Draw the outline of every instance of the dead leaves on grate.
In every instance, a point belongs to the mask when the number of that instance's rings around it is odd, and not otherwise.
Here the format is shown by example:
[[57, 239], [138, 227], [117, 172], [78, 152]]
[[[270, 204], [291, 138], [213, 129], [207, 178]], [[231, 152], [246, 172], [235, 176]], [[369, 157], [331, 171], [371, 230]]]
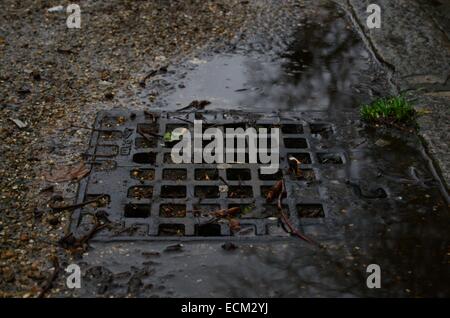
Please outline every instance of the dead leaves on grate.
[[226, 219], [228, 222], [230, 229], [232, 232], [236, 232], [240, 230], [241, 229], [240, 225], [240, 221], [236, 217], [241, 211], [240, 207], [234, 207], [226, 209], [222, 209], [208, 213], [214, 218], [206, 223], [213, 223], [219, 220], [220, 219]]
[[283, 180], [279, 180], [267, 193], [266, 197], [266, 201], [267, 203], [271, 203], [281, 195], [282, 195], [283, 189]]
[[303, 172], [300, 168], [302, 162], [296, 158], [292, 156], [290, 158], [289, 156], [289, 161], [290, 171], [292, 171], [296, 177], [303, 177]]
[[229, 220], [229, 226], [231, 231], [233, 232], [237, 232], [241, 229], [240, 222], [238, 219], [234, 218], [233, 218]]
[[226, 218], [228, 221], [230, 229], [232, 232], [236, 232], [240, 230], [240, 221], [236, 217], [241, 211], [240, 207], [232, 207], [234, 208], [225, 209], [217, 211], [212, 213], [216, 218]]
[[212, 215], [218, 218], [234, 217], [235, 216], [239, 213], [241, 212], [240, 207], [232, 207], [234, 208], [224, 209], [218, 210], [214, 212], [211, 212], [211, 216]]

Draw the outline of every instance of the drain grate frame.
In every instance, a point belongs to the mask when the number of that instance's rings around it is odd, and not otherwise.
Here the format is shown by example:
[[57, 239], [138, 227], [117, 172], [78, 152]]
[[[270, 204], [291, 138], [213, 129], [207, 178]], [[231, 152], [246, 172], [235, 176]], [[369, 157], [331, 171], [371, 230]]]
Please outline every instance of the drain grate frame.
[[[327, 165], [339, 165], [343, 167], [348, 163], [346, 152], [338, 147], [324, 149], [320, 143], [321, 135], [317, 135], [317, 127], [326, 132], [326, 138], [333, 138], [334, 124], [321, 120], [316, 120], [312, 115], [293, 113], [270, 114], [208, 111], [186, 112], [155, 112], [119, 110], [101, 111], [97, 116], [86, 156], [92, 169], [90, 175], [80, 182], [77, 198], [78, 204], [95, 195], [108, 195], [109, 201], [106, 206], [98, 207], [87, 206], [74, 211], [71, 226], [73, 232], [85, 232], [91, 227], [82, 215], [89, 213], [106, 212], [110, 220], [134, 231], [117, 234], [106, 231], [99, 232], [94, 240], [162, 240], [231, 239], [288, 237], [276, 217], [276, 202], [267, 205], [264, 193], [284, 176], [287, 195], [281, 202], [293, 225], [298, 228], [307, 225], [322, 224], [329, 214], [322, 177], [322, 166]], [[273, 176], [260, 174], [260, 165], [247, 163], [225, 164], [173, 164], [170, 159], [171, 145], [163, 141], [164, 133], [176, 127], [184, 127], [193, 132], [193, 119], [202, 119], [207, 126], [228, 127], [280, 128], [280, 170]], [[206, 212], [240, 206], [243, 212], [239, 219], [241, 231], [234, 233], [227, 222], [209, 223]], [[302, 162], [300, 176], [294, 176], [289, 170], [289, 156], [295, 157]], [[226, 185], [229, 191], [223, 191]]]

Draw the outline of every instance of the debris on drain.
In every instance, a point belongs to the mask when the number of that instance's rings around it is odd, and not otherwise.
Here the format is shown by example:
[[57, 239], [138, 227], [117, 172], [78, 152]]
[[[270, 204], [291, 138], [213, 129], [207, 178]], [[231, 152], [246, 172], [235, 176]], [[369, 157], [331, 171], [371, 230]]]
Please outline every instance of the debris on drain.
[[50, 171], [44, 173], [43, 175], [46, 181], [55, 183], [75, 180], [79, 181], [80, 180], [90, 173], [90, 167], [86, 166], [84, 162], [82, 162], [77, 164], [65, 166], [59, 166], [55, 167]]
[[[285, 232], [279, 231], [281, 218], [290, 234], [300, 236], [300, 229], [306, 221], [325, 219], [327, 214], [326, 207], [320, 195], [315, 197], [305, 197], [296, 190], [305, 187], [320, 194], [321, 178], [319, 173], [322, 168], [346, 164], [342, 150], [320, 148], [319, 153], [314, 146], [317, 141], [312, 132], [330, 137], [334, 130], [328, 124], [315, 127], [294, 115], [229, 113], [201, 111], [209, 102], [205, 101], [195, 101], [183, 112], [133, 112], [116, 110], [99, 113], [92, 131], [90, 146], [86, 155], [91, 159], [83, 164], [56, 169], [45, 176], [52, 181], [81, 179], [77, 200], [71, 205], [55, 202], [50, 206], [54, 210], [72, 210], [71, 233], [59, 242], [68, 248], [83, 249], [91, 239], [107, 241], [117, 238], [162, 240], [215, 239], [219, 240], [236, 238], [286, 236]], [[193, 123], [199, 117], [210, 127], [227, 128], [281, 127], [279, 145], [280, 158], [278, 171], [269, 175], [261, 173], [261, 164], [238, 161], [226, 164], [190, 163], [174, 164], [170, 151], [186, 132], [193, 133]], [[176, 128], [181, 128], [182, 134], [173, 133]], [[182, 247], [171, 247], [167, 251]]]

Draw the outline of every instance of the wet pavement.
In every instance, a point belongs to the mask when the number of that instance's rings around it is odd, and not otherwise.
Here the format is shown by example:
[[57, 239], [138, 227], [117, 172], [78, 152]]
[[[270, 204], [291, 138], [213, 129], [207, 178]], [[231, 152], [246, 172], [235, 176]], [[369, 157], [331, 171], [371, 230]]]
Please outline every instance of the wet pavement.
[[[212, 104], [208, 109], [268, 111], [321, 111], [340, 112], [349, 110], [382, 94], [387, 84], [380, 69], [376, 67], [360, 38], [353, 30], [350, 22], [346, 20], [342, 11], [336, 12], [336, 7], [329, 10], [315, 12], [313, 17], [304, 16], [298, 19], [296, 25], [276, 47], [271, 46], [266, 49], [260, 49], [263, 42], [272, 40], [262, 35], [238, 42], [223, 52], [205, 54], [188, 60], [176, 67], [169, 67], [168, 72], [158, 76], [138, 95], [143, 103], [154, 109], [173, 110], [186, 106], [186, 101], [199, 100], [209, 100]], [[153, 97], [152, 93], [161, 86], [166, 86], [166, 92]]]
[[[294, 112], [297, 116], [329, 121], [335, 125], [335, 136], [316, 135], [318, 149], [336, 146], [345, 151], [347, 165], [328, 164], [321, 167], [322, 189], [320, 195], [327, 200], [327, 213], [322, 222], [301, 225], [301, 230], [319, 242], [321, 246], [314, 246], [293, 237], [271, 242], [235, 241], [237, 248], [230, 250], [223, 247], [223, 242], [183, 242], [180, 246], [173, 242], [126, 242], [92, 243], [92, 249], [85, 253], [79, 263], [85, 275], [83, 288], [74, 294], [85, 296], [160, 296], [285, 297], [323, 296], [340, 297], [380, 296], [387, 297], [449, 296], [449, 215], [448, 198], [418, 138], [411, 132], [369, 128], [359, 121], [359, 106], [379, 96], [389, 95], [390, 85], [386, 74], [367, 50], [343, 12], [327, 2], [301, 14], [295, 25], [286, 26], [285, 36], [270, 45], [266, 34], [260, 34], [250, 39], [242, 39], [221, 50], [200, 54], [170, 66], [147, 81], [145, 87], [137, 90], [137, 97], [152, 110], [174, 110], [184, 107], [194, 100], [209, 100], [208, 110], [238, 110], [250, 112]], [[366, 287], [366, 269], [369, 264], [379, 264], [382, 272], [382, 289], [371, 290]], [[292, 195], [303, 195], [309, 191], [307, 186], [295, 190]]]
[[[110, 109], [119, 105], [131, 109], [163, 111], [180, 109], [195, 100], [209, 100], [206, 111], [231, 110], [254, 112], [294, 113], [297, 117], [333, 123], [335, 132], [332, 136], [318, 134], [314, 137], [317, 149], [337, 147], [345, 153], [345, 165], [325, 164], [319, 171], [322, 182], [320, 195], [326, 202], [326, 216], [322, 221], [302, 224], [301, 230], [319, 243], [317, 247], [293, 237], [270, 241], [236, 240], [234, 249], [220, 241], [173, 242], [133, 241], [90, 242], [91, 247], [78, 259], [62, 259], [61, 266], [74, 262], [81, 266], [83, 276], [81, 290], [68, 290], [65, 286], [65, 273], [61, 273], [51, 296], [67, 296], [208, 297], [359, 297], [363, 296], [388, 297], [448, 297], [450, 276], [449, 214], [448, 197], [418, 137], [413, 132], [367, 128], [359, 119], [359, 105], [393, 92], [389, 76], [366, 48], [344, 11], [329, 1], [286, 2], [282, 4], [262, 1], [251, 4], [260, 9], [266, 5], [271, 14], [262, 14], [246, 24], [247, 31], [239, 31], [230, 39], [220, 39], [199, 49], [197, 53], [174, 61], [161, 58], [155, 65], [157, 72], [134, 86], [127, 82], [116, 93]], [[366, 269], [368, 264], [378, 264], [381, 268], [381, 289], [371, 290], [366, 287]], [[291, 195], [306, 196], [311, 190], [306, 186], [295, 191]]]

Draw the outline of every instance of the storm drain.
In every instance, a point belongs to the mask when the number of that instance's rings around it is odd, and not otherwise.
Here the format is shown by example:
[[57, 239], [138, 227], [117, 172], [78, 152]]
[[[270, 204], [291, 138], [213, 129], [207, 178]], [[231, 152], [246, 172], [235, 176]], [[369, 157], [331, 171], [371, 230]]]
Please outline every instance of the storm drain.
[[[280, 180], [284, 178], [287, 195], [280, 202], [292, 225], [300, 228], [304, 222], [314, 220], [318, 222], [326, 218], [328, 213], [326, 204], [322, 198], [321, 181], [321, 168], [327, 165], [343, 165], [346, 161], [345, 153], [339, 150], [316, 148], [315, 143], [322, 138], [332, 138], [334, 127], [330, 123], [305, 120], [295, 115], [212, 112], [144, 112], [111, 111], [99, 113], [96, 120], [86, 161], [92, 166], [90, 175], [81, 182], [77, 200], [82, 203], [102, 196], [102, 200], [78, 209], [73, 215], [72, 230], [86, 232], [90, 226], [85, 220], [85, 215], [105, 215], [122, 230], [100, 232], [95, 239], [108, 240], [119, 238], [132, 239], [166, 239], [225, 238], [275, 236], [282, 237], [287, 235], [279, 220], [278, 199], [268, 203], [266, 199], [268, 191]], [[218, 164], [196, 163], [173, 164], [170, 153], [174, 143], [163, 137], [180, 126], [193, 132], [194, 119], [202, 119], [204, 127], [231, 128], [280, 128], [280, 154], [279, 171], [272, 175], [261, 174], [261, 164], [244, 162]], [[238, 207], [240, 212], [232, 220], [213, 217], [213, 213]]]

